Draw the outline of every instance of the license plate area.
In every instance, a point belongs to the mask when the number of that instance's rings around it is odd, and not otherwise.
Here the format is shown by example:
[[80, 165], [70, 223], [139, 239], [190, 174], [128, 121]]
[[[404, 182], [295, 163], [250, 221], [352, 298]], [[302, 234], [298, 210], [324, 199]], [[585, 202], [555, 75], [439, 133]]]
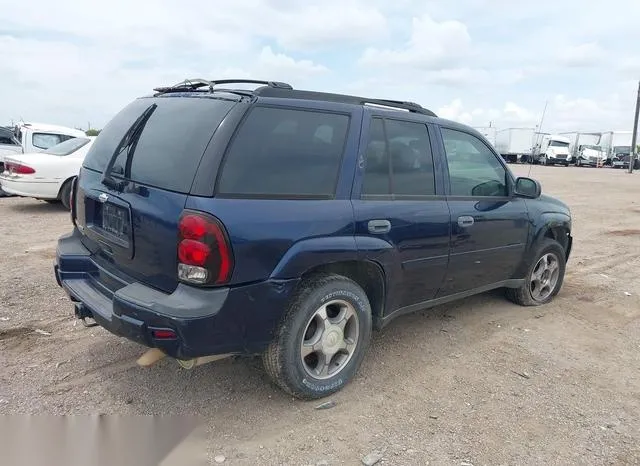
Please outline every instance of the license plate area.
[[126, 210], [113, 204], [104, 203], [102, 207], [102, 229], [106, 232], [122, 240], [128, 240], [130, 229], [128, 214]]
[[111, 199], [107, 202], [92, 202], [94, 208], [93, 225], [89, 227], [87, 233], [99, 244], [101, 248], [108, 256], [121, 255], [131, 258], [133, 253], [132, 242], [132, 227], [130, 209], [125, 203], [121, 204], [119, 199]]

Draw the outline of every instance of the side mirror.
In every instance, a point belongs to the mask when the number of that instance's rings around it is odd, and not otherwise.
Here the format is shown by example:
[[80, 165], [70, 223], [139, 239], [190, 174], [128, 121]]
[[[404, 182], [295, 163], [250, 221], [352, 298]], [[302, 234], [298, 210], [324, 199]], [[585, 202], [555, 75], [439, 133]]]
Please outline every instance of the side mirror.
[[533, 199], [538, 198], [541, 194], [541, 186], [539, 182], [530, 178], [524, 177], [518, 177], [515, 182], [514, 194], [519, 197], [529, 198]]

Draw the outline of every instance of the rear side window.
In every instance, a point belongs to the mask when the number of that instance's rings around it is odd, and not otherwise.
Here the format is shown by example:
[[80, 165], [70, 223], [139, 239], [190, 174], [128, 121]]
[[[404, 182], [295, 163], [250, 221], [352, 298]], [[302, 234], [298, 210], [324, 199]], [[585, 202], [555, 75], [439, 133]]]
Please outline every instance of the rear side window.
[[221, 174], [218, 179], [217, 194], [222, 195], [285, 198], [325, 198], [334, 196], [349, 124], [348, 115], [311, 111], [264, 107], [256, 107], [250, 113], [236, 135], [226, 155]]
[[61, 156], [65, 156], [75, 152], [85, 145], [91, 141], [87, 138], [71, 138], [44, 151], [44, 153], [54, 155]]
[[68, 139], [63, 136], [59, 134], [45, 133], [34, 133], [32, 136], [32, 143], [34, 147], [41, 149], [48, 149]]
[[235, 102], [218, 99], [187, 97], [140, 98], [125, 108], [108, 123], [96, 139], [85, 159], [84, 167], [102, 172], [125, 134], [138, 117], [153, 103], [158, 105], [144, 126], [131, 157], [130, 167], [127, 166], [126, 151], [121, 154], [116, 161], [112, 174], [115, 178], [124, 177], [135, 182], [185, 194], [189, 191], [202, 156], [213, 134]]
[[369, 140], [366, 152], [366, 161], [362, 192], [362, 196], [381, 195], [412, 196], [428, 196], [435, 195], [435, 181], [433, 159], [428, 131], [426, 125], [421, 123], [393, 120], [376, 118], [372, 120]]

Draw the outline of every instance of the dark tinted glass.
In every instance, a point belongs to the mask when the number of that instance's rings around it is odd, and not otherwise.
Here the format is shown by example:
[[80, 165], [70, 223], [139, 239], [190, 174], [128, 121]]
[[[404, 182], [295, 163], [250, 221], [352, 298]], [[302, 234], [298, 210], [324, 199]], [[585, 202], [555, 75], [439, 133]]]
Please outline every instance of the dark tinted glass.
[[[402, 196], [414, 196], [435, 195], [435, 183], [433, 161], [428, 132], [426, 125], [412, 122], [392, 120], [385, 120], [387, 141], [385, 140], [381, 118], [372, 120], [370, 139], [366, 151], [366, 163], [362, 194], [367, 195], [384, 195], [392, 194]], [[389, 155], [392, 161], [389, 165]]]
[[227, 153], [218, 184], [217, 192], [222, 195], [233, 195], [291, 197], [329, 197], [334, 195], [348, 128], [349, 119], [347, 115], [277, 108], [258, 107], [253, 109], [235, 137]]
[[[154, 102], [158, 105], [146, 123], [132, 155], [130, 177], [132, 181], [178, 192], [188, 192], [201, 158], [214, 132], [235, 102], [206, 98], [180, 97], [161, 98], [137, 100], [120, 112], [100, 133], [84, 161], [85, 167], [99, 171], [103, 170], [125, 133], [142, 112]], [[123, 176], [126, 158], [124, 152], [117, 160], [114, 169], [114, 176]]]
[[363, 195], [387, 195], [391, 193], [390, 188], [390, 171], [385, 138], [384, 133], [382, 119], [376, 118], [371, 121], [369, 141], [365, 153], [366, 160], [365, 165], [365, 172], [363, 181], [362, 192]]
[[446, 151], [450, 179], [451, 195], [458, 196], [508, 196], [506, 181], [506, 171], [492, 151], [478, 138], [463, 132], [442, 128], [442, 134]]
[[403, 121], [385, 120], [390, 155], [392, 163], [392, 193], [396, 195], [418, 196], [427, 195], [435, 195], [435, 184], [433, 160], [428, 132], [425, 124]]

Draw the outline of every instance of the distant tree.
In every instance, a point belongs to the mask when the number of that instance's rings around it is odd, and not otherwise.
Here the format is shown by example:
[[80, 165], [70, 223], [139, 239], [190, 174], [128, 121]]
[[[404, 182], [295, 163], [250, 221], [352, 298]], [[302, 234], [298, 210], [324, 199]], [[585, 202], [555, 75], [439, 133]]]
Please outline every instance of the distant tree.
[[89, 129], [85, 132], [87, 136], [98, 136], [101, 130], [95, 129]]

